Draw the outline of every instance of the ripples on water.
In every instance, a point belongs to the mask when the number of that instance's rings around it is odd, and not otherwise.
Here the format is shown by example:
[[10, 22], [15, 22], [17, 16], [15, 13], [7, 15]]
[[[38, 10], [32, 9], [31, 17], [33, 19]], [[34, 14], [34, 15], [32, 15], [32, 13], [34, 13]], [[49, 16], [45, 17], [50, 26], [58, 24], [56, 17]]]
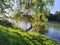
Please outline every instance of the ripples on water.
[[58, 26], [54, 25], [56, 26], [52, 25], [48, 25], [48, 33], [46, 33], [46, 35], [54, 40], [59, 41], [60, 41], [60, 25]]

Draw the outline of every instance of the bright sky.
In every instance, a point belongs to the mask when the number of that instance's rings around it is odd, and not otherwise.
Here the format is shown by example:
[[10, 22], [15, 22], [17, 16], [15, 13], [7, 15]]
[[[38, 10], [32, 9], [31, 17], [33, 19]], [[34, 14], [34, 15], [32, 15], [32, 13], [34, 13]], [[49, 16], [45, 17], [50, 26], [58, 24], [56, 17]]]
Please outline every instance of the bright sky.
[[51, 13], [54, 13], [56, 11], [60, 11], [60, 0], [55, 0], [54, 6], [51, 11]]

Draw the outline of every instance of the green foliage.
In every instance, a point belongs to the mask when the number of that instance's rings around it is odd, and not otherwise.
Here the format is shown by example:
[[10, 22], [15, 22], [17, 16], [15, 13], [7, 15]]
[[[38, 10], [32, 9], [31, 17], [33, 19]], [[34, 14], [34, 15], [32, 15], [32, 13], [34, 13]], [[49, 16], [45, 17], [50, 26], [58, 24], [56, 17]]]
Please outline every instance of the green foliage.
[[50, 39], [43, 35], [36, 33], [30, 32], [26, 32], [24, 31], [11, 28], [2, 26], [0, 24], [0, 45], [9, 45], [7, 44], [12, 45], [56, 45], [58, 44], [54, 41]]
[[[40, 16], [38, 13], [34, 15], [23, 15], [20, 13], [21, 12], [17, 10], [15, 13], [14, 20], [18, 21], [16, 22], [24, 21], [28, 23], [30, 22], [32, 24], [32, 28], [30, 29], [31, 31], [41, 33], [45, 33], [46, 29], [45, 31], [45, 25], [47, 21], [47, 18], [43, 15], [41, 20], [40, 18], [41, 14]], [[17, 25], [18, 25], [18, 24], [17, 23]]]
[[37, 14], [32, 16], [34, 21], [32, 21], [32, 27], [31, 31], [36, 32], [43, 34], [47, 31], [46, 28], [45, 23], [46, 25], [47, 19], [43, 14], [42, 19], [39, 17], [42, 16]]
[[31, 15], [23, 15], [23, 12], [21, 12], [18, 10], [16, 10], [14, 14], [14, 20], [16, 20], [18, 22], [23, 21], [28, 22], [32, 22], [33, 18]]
[[57, 11], [53, 14], [58, 15], [60, 14], [60, 11]]
[[56, 11], [54, 14], [50, 13], [48, 17], [47, 15], [49, 21], [53, 21], [60, 22], [60, 11]]
[[[14, 18], [15, 20], [19, 22], [19, 21], [24, 20], [22, 21], [30, 22], [32, 24], [32, 28], [29, 30], [33, 31], [37, 31], [41, 33], [44, 33], [45, 31], [45, 25], [48, 19], [45, 17], [50, 10], [49, 11], [48, 5], [51, 6], [53, 6], [54, 0], [24, 0], [26, 1], [19, 0], [20, 5], [24, 5], [26, 5], [21, 7], [25, 9], [23, 9], [24, 11], [22, 13], [19, 8], [19, 11], [16, 11], [14, 15], [15, 15]], [[33, 10], [34, 14], [30, 15], [31, 14], [27, 14], [31, 11], [30, 10]], [[29, 11], [24, 15], [23, 14], [26, 9], [27, 10]], [[25, 4], [25, 3], [26, 3], [27, 4]]]
[[18, 21], [17, 22], [21, 20], [21, 14], [19, 10], [16, 10], [14, 13], [14, 20]]
[[0, 13], [6, 13], [5, 9], [11, 8], [12, 10], [12, 4], [13, 6], [12, 1], [13, 0], [0, 0]]

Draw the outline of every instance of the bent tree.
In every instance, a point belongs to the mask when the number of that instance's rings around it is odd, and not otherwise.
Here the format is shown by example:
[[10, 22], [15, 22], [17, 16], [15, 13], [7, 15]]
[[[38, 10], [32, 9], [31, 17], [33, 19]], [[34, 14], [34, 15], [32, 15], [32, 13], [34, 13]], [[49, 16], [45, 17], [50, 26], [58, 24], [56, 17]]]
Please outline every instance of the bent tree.
[[[17, 16], [17, 18], [15, 15], [15, 19], [21, 21], [19, 20], [24, 20], [24, 21], [32, 23], [31, 24], [31, 28], [29, 30], [34, 32], [43, 33], [45, 32], [45, 25], [47, 21], [47, 18], [44, 16], [47, 15], [48, 11], [47, 9], [49, 9], [49, 7], [52, 7], [54, 3], [54, 0], [17, 0], [19, 1], [19, 5], [17, 5], [23, 8], [22, 10], [23, 10], [22, 12], [20, 8], [19, 11], [20, 9], [20, 14], [16, 14], [18, 15], [22, 15], [21, 16]], [[23, 12], [26, 11], [27, 10], [27, 12]], [[31, 14], [32, 11], [33, 14]]]

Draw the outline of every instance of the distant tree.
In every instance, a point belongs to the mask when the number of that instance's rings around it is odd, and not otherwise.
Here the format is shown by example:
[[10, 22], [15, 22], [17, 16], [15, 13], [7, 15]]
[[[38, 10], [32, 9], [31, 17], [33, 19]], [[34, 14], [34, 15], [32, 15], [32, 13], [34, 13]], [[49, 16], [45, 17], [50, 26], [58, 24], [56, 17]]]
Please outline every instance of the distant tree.
[[57, 11], [53, 14], [57, 15], [60, 15], [60, 11]]
[[60, 11], [56, 11], [54, 14], [55, 17], [56, 15], [56, 21], [59, 21], [60, 23]]

